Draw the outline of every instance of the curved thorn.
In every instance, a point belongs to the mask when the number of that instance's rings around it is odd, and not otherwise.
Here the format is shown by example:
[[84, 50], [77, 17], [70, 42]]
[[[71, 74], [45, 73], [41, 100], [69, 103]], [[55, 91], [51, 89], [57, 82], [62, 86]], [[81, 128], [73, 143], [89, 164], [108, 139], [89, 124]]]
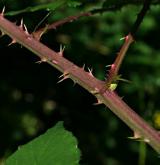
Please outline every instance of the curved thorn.
[[11, 45], [16, 43], [16, 40], [14, 38], [8, 45], [8, 46], [12, 46]]

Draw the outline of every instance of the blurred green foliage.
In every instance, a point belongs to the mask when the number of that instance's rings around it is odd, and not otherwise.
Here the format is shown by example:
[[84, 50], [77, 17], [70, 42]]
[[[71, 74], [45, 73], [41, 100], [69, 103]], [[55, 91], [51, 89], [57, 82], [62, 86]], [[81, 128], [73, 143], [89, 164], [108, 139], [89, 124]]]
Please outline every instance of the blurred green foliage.
[[[77, 137], [82, 154], [82, 158], [80, 164], [85, 165], [127, 165], [128, 163], [142, 165], [158, 165], [160, 161], [157, 154], [148, 146], [143, 149], [141, 143], [126, 138], [134, 133], [107, 108], [103, 106], [94, 106], [95, 98], [79, 86], [73, 84], [72, 80], [67, 80], [61, 84], [57, 84], [60, 73], [47, 64], [36, 64], [35, 62], [39, 60], [30, 52], [17, 44], [9, 47], [7, 46], [10, 41], [9, 37], [4, 36], [0, 40], [1, 59], [0, 64], [0, 130], [1, 134], [0, 139], [0, 155], [2, 159], [9, 155], [21, 145], [27, 142], [43, 132], [60, 120], [63, 120], [66, 128], [71, 131]], [[66, 58], [72, 61], [79, 66], [86, 64], [86, 67], [93, 68], [93, 74], [99, 79], [104, 80], [107, 72], [105, 66], [111, 64], [115, 58], [118, 51], [123, 43], [120, 39], [128, 34], [141, 7], [128, 5], [120, 10], [113, 12], [107, 12], [89, 17], [85, 17], [71, 23], [66, 24], [45, 34], [42, 38], [42, 42], [54, 50], [59, 51], [60, 44], [65, 45], [66, 49], [64, 54]], [[120, 72], [125, 79], [131, 80], [131, 83], [119, 83], [117, 91], [123, 98], [133, 109], [154, 127], [158, 130], [160, 129], [160, 106], [159, 102], [160, 82], [160, 51], [159, 40], [160, 36], [159, 27], [159, 17], [160, 5], [152, 6], [145, 18], [136, 36], [136, 40], [129, 50], [121, 68]], [[41, 26], [77, 13], [98, 7], [103, 4], [98, 0], [82, 1], [80, 6], [76, 7], [63, 7], [55, 11], [50, 11], [51, 13]], [[46, 9], [34, 12], [24, 13], [14, 16], [6, 17], [10, 20], [20, 22], [21, 17], [31, 33], [39, 22], [49, 13]], [[1, 7], [6, 6], [6, 12], [21, 10], [30, 6], [52, 2], [49, 0], [32, 0], [28, 1], [8, 0], [2, 0]]]

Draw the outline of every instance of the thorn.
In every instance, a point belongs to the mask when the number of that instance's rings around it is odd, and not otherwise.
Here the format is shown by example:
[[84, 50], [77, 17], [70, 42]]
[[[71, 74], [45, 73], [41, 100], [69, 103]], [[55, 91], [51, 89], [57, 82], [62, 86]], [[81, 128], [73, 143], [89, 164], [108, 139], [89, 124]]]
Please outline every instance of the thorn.
[[127, 137], [130, 139], [136, 140], [140, 140], [142, 138], [140, 134], [134, 131], [134, 133], [133, 137]]
[[8, 46], [12, 46], [11, 45], [16, 43], [16, 40], [14, 38], [8, 45]]
[[114, 63], [110, 65], [105, 66], [110, 68], [108, 70], [109, 74], [115, 70], [115, 64]]
[[73, 87], [77, 84], [76, 80], [73, 80]]
[[42, 56], [41, 60], [36, 62], [36, 63], [40, 64], [44, 62], [47, 62], [49, 60], [47, 58], [43, 57]]
[[4, 37], [2, 36], [6, 35], [2, 30], [1, 33], [0, 37]]
[[28, 29], [27, 28], [25, 24], [23, 24], [24, 28], [26, 34], [29, 35]]
[[59, 78], [63, 78], [56, 83], [58, 83], [63, 82], [61, 81], [65, 81], [64, 80], [69, 78], [69, 72], [65, 71], [64, 72], [60, 77], [59, 75]]
[[98, 88], [94, 88], [96, 89], [89, 91], [94, 95], [100, 94], [99, 93], [99, 89]]
[[46, 26], [43, 30], [43, 28], [37, 31], [32, 32], [33, 37], [39, 41], [40, 41], [41, 38], [43, 34], [47, 31], [48, 27], [48, 25], [46, 25]]
[[25, 24], [24, 23], [23, 18], [22, 17], [19, 27], [22, 31], [24, 31], [28, 36], [29, 34], [28, 30]]
[[61, 78], [66, 76], [70, 73], [66, 71], [64, 71], [64, 73], [57, 78]]
[[59, 83], [69, 78], [69, 75], [66, 76], [62, 78], [62, 79], [57, 82], [58, 83]]
[[22, 18], [19, 26], [22, 31], [24, 27], [23, 21], [23, 18]]
[[126, 37], [122, 37], [121, 39], [120, 37], [120, 40], [124, 40], [125, 38]]
[[120, 40], [124, 40], [127, 41], [129, 37], [128, 34], [127, 36], [120, 38]]
[[105, 66], [106, 68], [111, 67], [111, 65], [107, 65]]
[[134, 131], [134, 136], [132, 137], [127, 137], [130, 139], [141, 141], [148, 143], [150, 142], [150, 140], [141, 136], [139, 133], [135, 132]]
[[104, 103], [101, 101], [101, 100], [97, 99], [97, 102], [92, 105], [99, 105]]
[[63, 56], [63, 51], [64, 53], [65, 46], [60, 45], [60, 50], [58, 54], [61, 56]]
[[145, 137], [143, 141], [147, 143], [151, 142], [150, 141], [150, 140], [146, 138]]
[[137, 132], [134, 131], [134, 138], [139, 139], [137, 138], [141, 138], [141, 135]]
[[92, 73], [93, 69], [91, 68], [92, 69], [88, 68], [89, 74], [90, 76], [94, 77]]
[[3, 17], [4, 15], [5, 10], [5, 6], [4, 6], [0, 15]]
[[83, 64], [82, 69], [85, 70], [85, 64]]

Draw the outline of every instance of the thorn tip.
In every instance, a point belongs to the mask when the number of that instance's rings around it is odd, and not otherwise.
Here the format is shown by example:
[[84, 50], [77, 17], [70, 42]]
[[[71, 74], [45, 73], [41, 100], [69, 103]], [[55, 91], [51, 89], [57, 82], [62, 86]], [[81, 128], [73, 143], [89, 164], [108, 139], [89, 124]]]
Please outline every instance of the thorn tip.
[[58, 54], [61, 56], [63, 56], [64, 51], [65, 47], [66, 46], [60, 45], [60, 50]]
[[94, 95], [96, 95], [100, 93], [99, 89], [98, 88], [94, 88], [96, 89], [89, 91]]
[[24, 26], [22, 25], [24, 25], [23, 22], [23, 18], [22, 18], [19, 26], [22, 31]]
[[3, 16], [4, 16], [5, 8], [5, 6], [4, 6], [0, 15]]
[[14, 38], [8, 45], [8, 46], [12, 46], [11, 45], [16, 43], [16, 40]]
[[64, 73], [58, 77], [61, 78], [57, 83], [59, 83], [69, 78], [69, 72], [68, 71], [64, 71]]
[[99, 105], [104, 103], [101, 101], [101, 100], [97, 99], [97, 102], [92, 105]]
[[91, 69], [89, 68], [88, 67], [89, 75], [93, 77], [94, 77], [92, 73], [93, 71], [92, 67]]
[[27, 28], [25, 24], [23, 24], [24, 28], [26, 34], [29, 35], [28, 29]]
[[82, 69], [85, 70], [85, 64], [83, 64]]

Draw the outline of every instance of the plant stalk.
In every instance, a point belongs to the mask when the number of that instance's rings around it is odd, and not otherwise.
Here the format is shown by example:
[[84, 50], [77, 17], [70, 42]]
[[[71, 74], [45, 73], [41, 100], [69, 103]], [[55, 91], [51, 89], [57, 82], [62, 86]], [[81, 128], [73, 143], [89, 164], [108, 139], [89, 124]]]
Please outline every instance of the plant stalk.
[[114, 92], [106, 89], [105, 82], [97, 79], [89, 72], [84, 71], [84, 69], [77, 66], [68, 60], [63, 57], [63, 52], [59, 52], [57, 53], [38, 41], [30, 34], [26, 31], [23, 30], [22, 27], [19, 27], [4, 18], [3, 13], [0, 16], [0, 28], [2, 32], [8, 35], [15, 41], [19, 43], [36, 54], [39, 58], [40, 57], [42, 62], [46, 62], [48, 63], [63, 73], [62, 76], [62, 80], [65, 80], [67, 78], [71, 78], [73, 81], [81, 86], [97, 97], [98, 101], [99, 100], [107, 106], [113, 112], [124, 122], [134, 131], [139, 133], [142, 137], [148, 140], [148, 144], [153, 147], [153, 149], [159, 153], [160, 153], [160, 137], [157, 131], [153, 128], [138, 115]]

